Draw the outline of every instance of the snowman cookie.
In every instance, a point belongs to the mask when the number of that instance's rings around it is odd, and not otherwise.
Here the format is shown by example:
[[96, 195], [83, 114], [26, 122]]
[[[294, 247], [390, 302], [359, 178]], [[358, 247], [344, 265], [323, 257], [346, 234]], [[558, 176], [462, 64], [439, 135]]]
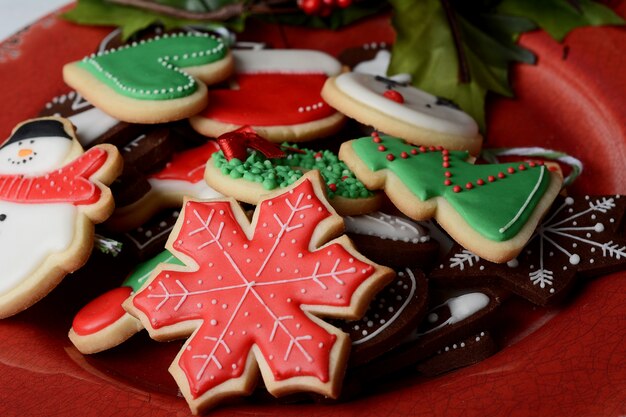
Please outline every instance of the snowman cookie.
[[201, 134], [211, 137], [216, 137], [249, 124], [259, 135], [273, 142], [301, 142], [328, 136], [338, 131], [346, 118], [323, 101], [320, 93], [326, 79], [341, 72], [341, 64], [332, 57], [319, 51], [299, 50], [246, 50], [233, 52], [237, 70], [229, 89], [211, 90], [211, 101], [203, 111], [190, 119], [192, 126]]
[[108, 145], [99, 145], [84, 153], [76, 138], [72, 124], [66, 119], [51, 117], [29, 120], [19, 124], [0, 148], [0, 263], [3, 271], [0, 283], [0, 317], [7, 317], [25, 309], [43, 297], [57, 285], [67, 273], [75, 271], [85, 263], [91, 251], [94, 233], [93, 224], [103, 222], [113, 211], [113, 200], [110, 191], [107, 187], [121, 171], [121, 159], [115, 147]]
[[462, 111], [452, 102], [432, 95], [402, 82], [379, 76], [365, 73], [349, 72], [332, 77], [327, 80], [322, 91], [322, 96], [327, 103], [349, 117], [387, 133], [401, 138], [413, 144], [443, 146], [451, 150], [467, 150], [473, 155], [477, 155], [481, 149], [482, 139], [477, 123], [467, 114]]
[[183, 119], [197, 113], [206, 106], [208, 98], [206, 85], [222, 81], [229, 76], [233, 68], [232, 58], [224, 41], [213, 35], [202, 33], [163, 34], [164, 35], [122, 46], [116, 49], [102, 51], [78, 61], [66, 64], [63, 69], [64, 80], [88, 101], [114, 118], [123, 121], [135, 123], [157, 123]]

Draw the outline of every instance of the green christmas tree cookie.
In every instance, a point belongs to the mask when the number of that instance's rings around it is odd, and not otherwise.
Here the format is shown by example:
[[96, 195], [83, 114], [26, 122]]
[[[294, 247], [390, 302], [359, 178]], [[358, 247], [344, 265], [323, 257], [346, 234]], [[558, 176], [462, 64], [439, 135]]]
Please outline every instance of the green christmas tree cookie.
[[505, 262], [516, 256], [531, 236], [538, 223], [549, 207], [561, 188], [562, 177], [558, 168], [534, 162], [520, 162], [497, 164], [474, 165], [466, 151], [449, 151], [441, 147], [416, 147], [396, 137], [374, 135], [346, 142], [342, 145], [339, 155], [362, 182], [370, 189], [384, 189], [391, 200], [405, 215], [417, 220], [425, 220], [434, 217], [445, 230], [460, 244], [480, 256], [494, 262]]

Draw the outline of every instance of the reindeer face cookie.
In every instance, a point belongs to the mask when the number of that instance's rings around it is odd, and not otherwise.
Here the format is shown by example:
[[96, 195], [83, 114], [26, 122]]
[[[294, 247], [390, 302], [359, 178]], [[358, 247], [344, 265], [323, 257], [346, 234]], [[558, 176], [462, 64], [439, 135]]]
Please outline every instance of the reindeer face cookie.
[[121, 159], [116, 149], [109, 145], [100, 145], [83, 154], [70, 122], [60, 118], [43, 118], [30, 120], [18, 125], [11, 136], [0, 149], [0, 264], [3, 270], [0, 286], [0, 317], [10, 316], [30, 306], [44, 296], [59, 283], [66, 273], [74, 271], [85, 262], [91, 250], [93, 238], [93, 223], [100, 223], [109, 216], [113, 208], [113, 201], [107, 185], [121, 172]]
[[437, 97], [404, 83], [382, 77], [363, 73], [351, 72], [329, 78], [322, 91], [322, 97], [332, 106], [348, 116], [376, 129], [418, 145], [440, 145], [452, 150], [467, 150], [474, 156], [480, 151], [482, 139], [475, 121], [451, 102]]

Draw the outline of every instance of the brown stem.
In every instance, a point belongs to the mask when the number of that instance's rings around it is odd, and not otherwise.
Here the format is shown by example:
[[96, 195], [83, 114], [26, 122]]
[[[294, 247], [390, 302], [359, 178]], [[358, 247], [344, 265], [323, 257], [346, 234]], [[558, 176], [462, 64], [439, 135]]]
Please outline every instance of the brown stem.
[[267, 0], [259, 4], [255, 4], [245, 7], [244, 2], [226, 5], [215, 11], [207, 12], [193, 12], [166, 5], [160, 4], [150, 0], [109, 0], [110, 2], [127, 6], [135, 7], [178, 18], [193, 20], [201, 20], [224, 21], [240, 15], [245, 11], [253, 13], [291, 13], [297, 11], [297, 8], [272, 9], [270, 5], [285, 3], [285, 0]]
[[467, 83], [471, 82], [471, 78], [468, 61], [464, 51], [461, 32], [457, 17], [451, 5], [449, 0], [440, 0], [446, 15], [451, 30], [459, 64], [459, 73], [458, 75], [460, 83]]

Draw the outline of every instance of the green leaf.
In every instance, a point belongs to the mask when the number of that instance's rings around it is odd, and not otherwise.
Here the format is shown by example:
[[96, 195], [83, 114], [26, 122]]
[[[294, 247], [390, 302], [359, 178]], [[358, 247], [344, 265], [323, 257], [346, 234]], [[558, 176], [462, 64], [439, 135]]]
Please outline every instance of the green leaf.
[[242, 25], [242, 20], [235, 20], [226, 24], [220, 23], [185, 19], [181, 19], [131, 7], [106, 2], [102, 0], [79, 0], [75, 8], [62, 15], [63, 18], [78, 24], [104, 26], [119, 26], [122, 30], [122, 39], [126, 40], [135, 33], [148, 27], [154, 24], [162, 24], [166, 30], [190, 26], [212, 29], [226, 26], [234, 30], [240, 30]]
[[515, 16], [525, 17], [532, 20], [549, 33], [555, 39], [561, 42], [572, 29], [583, 26], [616, 25], [622, 25], [626, 22], [606, 6], [590, 0], [503, 0], [498, 7], [498, 12]]

